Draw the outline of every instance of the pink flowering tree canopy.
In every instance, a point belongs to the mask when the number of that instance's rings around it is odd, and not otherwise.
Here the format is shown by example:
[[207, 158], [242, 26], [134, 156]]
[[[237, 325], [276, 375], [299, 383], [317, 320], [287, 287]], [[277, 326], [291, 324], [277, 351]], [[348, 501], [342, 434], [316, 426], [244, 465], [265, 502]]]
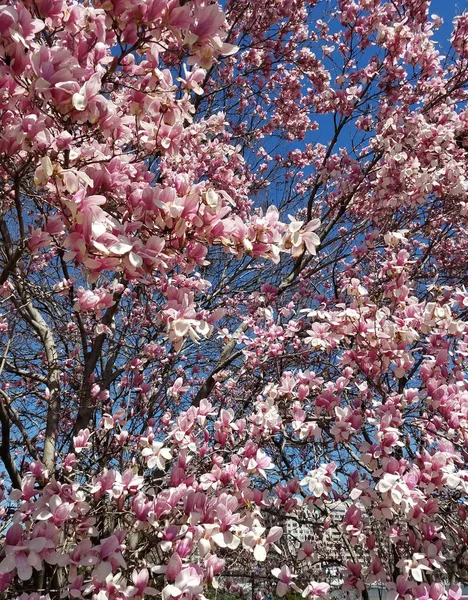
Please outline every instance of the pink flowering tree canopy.
[[367, 600], [376, 586], [391, 600], [459, 600], [468, 576], [468, 14], [460, 13], [450, 26], [432, 12], [427, 0], [7, 0], [0, 4], [0, 573], [0, 597], [24, 600], [138, 600], [155, 595], [165, 600], [203, 600], [219, 591], [237, 594], [246, 577], [257, 600], [270, 585], [278, 597], [294, 594], [312, 600], [349, 593]]

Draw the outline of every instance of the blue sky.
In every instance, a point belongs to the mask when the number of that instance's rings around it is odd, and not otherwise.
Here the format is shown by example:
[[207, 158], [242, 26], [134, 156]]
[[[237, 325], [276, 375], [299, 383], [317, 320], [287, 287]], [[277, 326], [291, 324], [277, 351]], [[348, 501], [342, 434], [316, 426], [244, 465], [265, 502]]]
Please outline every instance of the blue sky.
[[452, 26], [452, 22], [455, 15], [461, 13], [467, 9], [468, 3], [464, 0], [432, 0], [430, 7], [430, 14], [436, 14], [444, 19], [444, 24], [439, 31], [437, 38], [447, 40], [450, 36]]

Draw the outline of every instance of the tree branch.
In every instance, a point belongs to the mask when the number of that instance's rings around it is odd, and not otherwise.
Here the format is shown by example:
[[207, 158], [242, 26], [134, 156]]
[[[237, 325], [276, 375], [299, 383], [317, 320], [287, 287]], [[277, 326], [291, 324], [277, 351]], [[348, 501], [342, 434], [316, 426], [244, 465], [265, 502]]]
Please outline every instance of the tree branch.
[[234, 349], [238, 342], [239, 336], [244, 333], [248, 326], [246, 322], [242, 322], [226, 344], [215, 368], [211, 372], [204, 383], [201, 387], [193, 400], [192, 405], [198, 407], [201, 401], [202, 400], [208, 397], [214, 387], [216, 382], [214, 378], [214, 375], [228, 366], [238, 357], [242, 354], [240, 351], [233, 354]]

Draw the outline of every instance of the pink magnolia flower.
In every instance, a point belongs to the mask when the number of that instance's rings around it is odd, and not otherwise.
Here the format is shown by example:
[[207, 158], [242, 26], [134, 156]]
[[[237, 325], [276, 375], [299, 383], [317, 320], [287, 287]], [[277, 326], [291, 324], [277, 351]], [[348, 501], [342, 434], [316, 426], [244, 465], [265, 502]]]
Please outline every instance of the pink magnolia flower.
[[39, 229], [34, 229], [32, 234], [28, 242], [29, 248], [34, 254], [38, 249], [43, 248], [47, 246], [51, 243], [52, 239], [49, 233], [43, 231]]
[[246, 470], [251, 473], [253, 472], [257, 472], [265, 478], [267, 477], [265, 470], [272, 469], [274, 468], [271, 458], [267, 455], [265, 451], [261, 449], [258, 449], [254, 456], [248, 457], [247, 458], [245, 466]]
[[226, 34], [222, 31], [222, 27], [225, 21], [225, 17], [220, 7], [215, 4], [210, 5], [198, 6], [195, 13], [195, 21], [191, 26], [189, 35], [186, 38], [185, 42], [190, 44], [193, 56], [189, 57], [188, 64], [194, 64], [198, 63], [202, 68], [207, 69], [211, 67], [215, 53], [219, 52], [224, 55], [228, 56], [236, 52], [238, 48], [231, 44], [226, 43], [222, 41]]
[[361, 592], [366, 587], [362, 578], [362, 565], [357, 563], [353, 563], [348, 561], [346, 565], [347, 569], [345, 573], [343, 589], [346, 590], [355, 589]]
[[90, 539], [88, 538], [78, 544], [69, 555], [69, 580], [72, 584], [77, 579], [78, 575], [78, 567], [80, 566], [84, 567], [89, 566], [93, 566], [99, 562], [99, 558], [94, 550]]
[[72, 99], [72, 103], [74, 107], [77, 111], [84, 111], [87, 107], [89, 103], [98, 93], [101, 87], [101, 75], [98, 73], [94, 73], [86, 83], [81, 87], [80, 91], [73, 94]]
[[365, 287], [361, 285], [360, 281], [356, 278], [352, 278], [347, 289], [349, 295], [353, 296], [357, 296], [360, 297], [368, 295], [368, 291]]
[[88, 428], [79, 431], [77, 436], [74, 436], [73, 439], [75, 452], [78, 454], [84, 449], [88, 449], [92, 446], [89, 440], [91, 434]]
[[166, 575], [167, 579], [174, 581], [182, 570], [183, 566], [182, 560], [178, 552], [174, 552], [171, 557], [167, 565], [166, 570]]
[[71, 472], [76, 464], [77, 463], [77, 459], [75, 455], [76, 454], [71, 453], [67, 454], [64, 460], [62, 465], [63, 469], [67, 472]]
[[74, 503], [64, 502], [59, 495], [52, 495], [47, 501], [45, 505], [39, 511], [35, 513], [35, 518], [39, 520], [49, 520], [55, 525], [59, 527], [66, 521], [77, 516], [78, 514], [74, 509]]
[[180, 396], [184, 393], [189, 389], [189, 385], [184, 385], [184, 381], [182, 377], [178, 377], [174, 382], [170, 389], [169, 387], [168, 393], [176, 397]]
[[194, 566], [190, 566], [181, 570], [176, 577], [174, 584], [171, 584], [164, 587], [162, 591], [162, 599], [166, 600], [169, 598], [178, 598], [182, 596], [185, 598], [190, 599], [194, 596], [202, 592], [203, 575], [202, 574], [201, 569]]
[[116, 498], [126, 497], [126, 496], [135, 494], [140, 490], [144, 483], [144, 478], [134, 473], [133, 469], [127, 469], [122, 475], [118, 470], [115, 474], [115, 480], [112, 489], [112, 496]]
[[117, 477], [117, 473], [114, 469], [110, 469], [104, 468], [104, 470], [93, 478], [91, 484], [90, 490], [93, 495], [96, 500], [108, 492], [113, 496], [113, 487]]
[[414, 553], [411, 559], [403, 559], [398, 562], [397, 566], [403, 569], [406, 574], [410, 574], [417, 582], [423, 582], [423, 571], [431, 571], [426, 558], [424, 554], [418, 553]]
[[94, 570], [94, 576], [101, 582], [105, 581], [108, 576], [113, 574], [118, 568], [126, 568], [126, 563], [122, 555], [123, 546], [117, 535], [113, 534], [107, 538], [102, 539], [99, 546], [95, 548], [99, 561]]
[[330, 585], [324, 582], [320, 582], [312, 581], [307, 586], [302, 593], [302, 596], [311, 600], [315, 600], [319, 598], [326, 598], [328, 594], [330, 589]]
[[204, 93], [203, 89], [200, 85], [204, 80], [207, 72], [203, 69], [195, 68], [190, 71], [187, 68], [185, 64], [183, 66], [183, 77], [178, 79], [182, 82], [182, 87], [186, 89], [193, 90], [197, 95], [201, 95]]
[[301, 591], [292, 581], [295, 576], [291, 572], [288, 566], [284, 565], [280, 568], [282, 569], [276, 568], [272, 569], [271, 572], [273, 576], [280, 580], [277, 582], [276, 592], [279, 597], [283, 597], [287, 594], [290, 587], [296, 591], [300, 593]]
[[303, 486], [307, 485], [311, 493], [316, 497], [320, 497], [323, 495], [328, 495], [332, 486], [332, 476], [337, 466], [333, 463], [329, 463], [311, 471], [300, 483]]
[[305, 246], [310, 255], [316, 255], [316, 250], [320, 243], [320, 239], [318, 235], [313, 232], [320, 227], [321, 223], [319, 219], [313, 219], [308, 222], [306, 226], [302, 232], [302, 239]]
[[[19, 578], [24, 581], [32, 578], [33, 568], [39, 572], [44, 566], [41, 559], [40, 554], [48, 545], [48, 540], [44, 536], [29, 540], [23, 537], [24, 532], [20, 524], [14, 524], [9, 529], [6, 534], [4, 550], [5, 557], [0, 564], [0, 573], [5, 574], [10, 573], [16, 569]], [[54, 541], [51, 546], [54, 547]]]
[[23, 478], [21, 485], [21, 490], [13, 490], [10, 494], [10, 498], [15, 501], [20, 500], [29, 500], [37, 494], [37, 490], [35, 488], [36, 478], [31, 474], [26, 474]]
[[79, 286], [74, 306], [75, 311], [85, 312], [94, 311], [99, 319], [102, 315], [103, 310], [107, 309], [115, 304], [112, 293], [108, 290], [100, 288], [97, 288], [93, 290], [87, 290]]
[[[49, 156], [44, 156], [41, 160], [39, 165], [36, 169], [34, 178], [34, 182], [36, 186], [43, 187], [47, 184], [49, 180], [53, 173], [53, 165], [51, 161]], [[34, 230], [36, 231], [40, 233], [40, 230]]]
[[412, 590], [414, 595], [418, 600], [442, 600], [442, 598], [446, 598], [446, 590], [444, 585], [440, 583], [434, 582], [429, 585], [425, 584], [421, 584]]
[[408, 581], [406, 577], [400, 574], [397, 578], [396, 583], [391, 582], [387, 584], [388, 594], [388, 600], [411, 600], [412, 596], [411, 590], [415, 586], [414, 582]]
[[290, 249], [292, 256], [296, 258], [302, 255], [304, 248], [312, 255], [316, 255], [316, 249], [320, 244], [320, 238], [313, 232], [320, 227], [320, 219], [314, 219], [308, 222], [306, 226], [303, 229], [303, 222], [295, 220], [293, 217], [289, 217], [291, 221], [288, 230], [288, 234], [283, 243], [284, 247], [286, 250]]
[[259, 526], [258, 522], [253, 525], [252, 529], [245, 534], [243, 538], [243, 546], [253, 551], [254, 558], [260, 562], [266, 561], [267, 552], [271, 544], [277, 551], [279, 551], [275, 545], [274, 542], [278, 541], [283, 535], [283, 528], [275, 526], [271, 528], [266, 538], [261, 537], [265, 531], [265, 527]]
[[39, 479], [48, 477], [48, 472], [43, 463], [39, 461], [32, 461], [29, 466], [29, 470], [34, 476], [35, 477]]
[[[217, 498], [215, 506], [215, 511], [213, 517], [216, 525], [212, 528], [211, 538], [219, 547], [235, 549], [240, 543], [240, 539], [231, 530], [234, 526], [238, 524], [241, 518], [240, 514], [236, 513], [238, 506], [238, 502], [236, 498], [224, 493]], [[205, 525], [205, 529], [211, 529], [211, 526]]]
[[[154, 468], [155, 466], [159, 469], [165, 471], [166, 461], [172, 459], [172, 454], [169, 448], [165, 447], [162, 442], [152, 441], [150, 447], [147, 446], [142, 449], [141, 454], [145, 457], [148, 468]], [[141, 443], [147, 443], [146, 438], [141, 438]]]
[[314, 545], [309, 541], [304, 541], [299, 549], [297, 553], [297, 558], [299, 561], [310, 560], [314, 560], [315, 555], [314, 550]]
[[210, 555], [204, 559], [204, 566], [206, 570], [206, 579], [207, 583], [211, 584], [216, 588], [216, 583], [214, 577], [220, 573], [223, 569], [225, 564], [225, 560], [220, 558], [215, 555]]
[[159, 594], [158, 590], [148, 585], [149, 577], [149, 572], [147, 568], [144, 568], [139, 571], [134, 570], [132, 574], [132, 578], [133, 586], [128, 586], [126, 593], [127, 596], [132, 597], [136, 595], [144, 597], [146, 595], [151, 596], [155, 596]]
[[387, 575], [385, 570], [379, 557], [375, 556], [373, 559], [371, 564], [368, 569], [367, 576], [367, 580], [371, 583], [386, 581]]
[[460, 600], [461, 597], [462, 599], [462, 587], [459, 585], [455, 584], [451, 586], [450, 587], [447, 594], [449, 600]]

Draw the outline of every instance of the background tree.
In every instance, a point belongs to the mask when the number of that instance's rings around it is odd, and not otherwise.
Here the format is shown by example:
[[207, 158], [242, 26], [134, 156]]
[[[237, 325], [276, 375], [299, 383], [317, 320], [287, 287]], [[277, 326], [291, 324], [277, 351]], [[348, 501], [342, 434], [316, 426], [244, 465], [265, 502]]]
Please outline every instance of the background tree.
[[[4, 598], [125, 599], [154, 595], [191, 600], [207, 594], [220, 574], [275, 579], [278, 596], [296, 593], [312, 599], [328, 596], [333, 586], [368, 597], [370, 586], [384, 586], [391, 598], [458, 599], [467, 580], [468, 536], [466, 499], [468, 491], [467, 281], [468, 15], [459, 14], [442, 53], [435, 33], [442, 23], [425, 0], [255, 0], [234, 0], [220, 5], [209, 0], [84, 1], [26, 0], [0, 5], [1, 333], [0, 454], [5, 470], [0, 511], [4, 537], [0, 565], [0, 589]], [[294, 524], [308, 527], [310, 540], [297, 539]]]

